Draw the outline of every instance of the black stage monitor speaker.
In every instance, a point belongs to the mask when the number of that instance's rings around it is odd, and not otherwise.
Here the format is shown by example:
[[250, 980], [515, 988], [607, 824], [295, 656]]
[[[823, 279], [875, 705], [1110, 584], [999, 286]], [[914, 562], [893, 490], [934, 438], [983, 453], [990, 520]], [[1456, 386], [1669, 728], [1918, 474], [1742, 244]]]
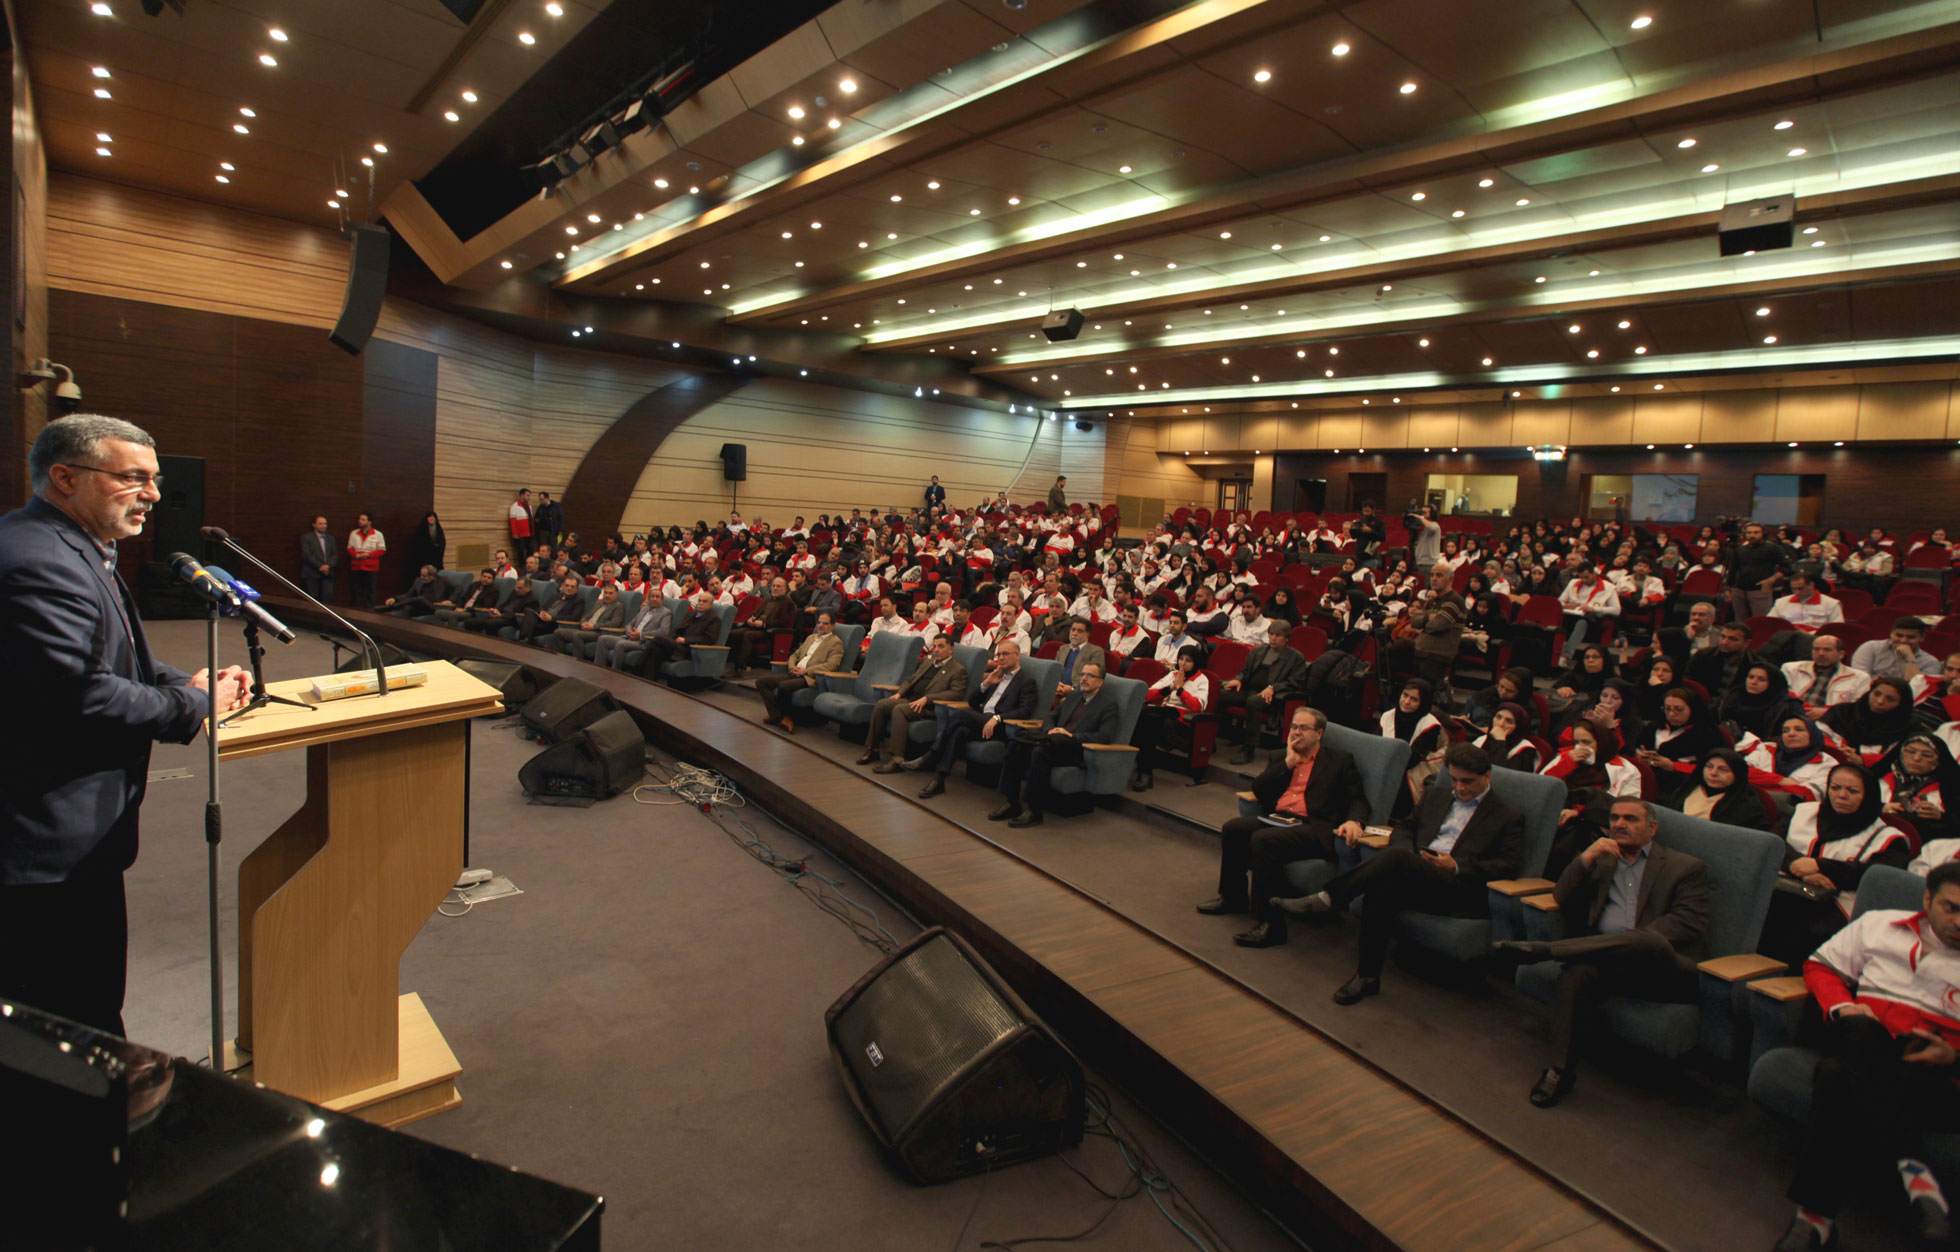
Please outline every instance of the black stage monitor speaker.
[[1080, 1064], [967, 944], [942, 928], [932, 928], [878, 965], [829, 1008], [824, 1018], [832, 1052], [854, 1103], [905, 1174], [921, 1184], [944, 1181], [1039, 1157], [1079, 1143], [1084, 1130], [1084, 1077]]
[[[369, 671], [373, 669], [372, 659], [364, 654], [358, 644], [342, 641], [339, 647], [351, 650], [351, 657], [336, 666], [335, 673], [349, 673], [359, 671]], [[414, 664], [413, 658], [397, 646], [379, 641], [377, 646], [381, 654], [383, 664], [387, 667]]]
[[738, 443], [723, 443], [719, 454], [724, 466], [724, 481], [737, 482], [746, 481], [746, 445]]
[[617, 701], [599, 688], [581, 680], [567, 678], [555, 682], [527, 703], [522, 711], [523, 720], [536, 730], [546, 743], [554, 744], [563, 742], [606, 715], [619, 710]]
[[519, 768], [519, 782], [526, 796], [555, 800], [604, 800], [632, 788], [646, 776], [645, 739], [631, 714], [622, 710], [606, 714], [563, 742], [548, 747]]
[[506, 715], [519, 713], [542, 689], [536, 674], [519, 664], [478, 659], [466, 659], [455, 662], [459, 669], [500, 690]]
[[331, 341], [348, 353], [357, 355], [363, 351], [376, 326], [388, 279], [391, 236], [385, 227], [351, 224], [344, 229], [352, 244], [348, 276], [339, 319], [330, 334]]
[[1085, 319], [1079, 310], [1071, 308], [1050, 313], [1042, 322], [1042, 331], [1050, 342], [1073, 341], [1078, 335]]
[[1727, 205], [1723, 208], [1718, 227], [1720, 256], [1727, 256], [1793, 247], [1795, 196], [1785, 196]]

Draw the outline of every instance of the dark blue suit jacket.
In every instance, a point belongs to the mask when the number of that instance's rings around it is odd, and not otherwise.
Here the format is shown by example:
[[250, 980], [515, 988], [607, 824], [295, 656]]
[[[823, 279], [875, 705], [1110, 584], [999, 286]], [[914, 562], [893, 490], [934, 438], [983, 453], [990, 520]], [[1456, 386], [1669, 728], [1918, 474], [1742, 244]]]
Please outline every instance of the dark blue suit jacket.
[[0, 519], [0, 670], [13, 685], [10, 711], [0, 728], [0, 885], [43, 883], [123, 871], [137, 855], [137, 810], [144, 796], [152, 741], [190, 742], [209, 710], [208, 696], [189, 685], [190, 675], [154, 661], [130, 595], [88, 534], [62, 511], [39, 498]]
[[[1006, 688], [996, 706], [996, 712], [1004, 721], [1025, 720], [1033, 714], [1038, 694], [1036, 681], [1026, 667], [1022, 665], [1006, 683]], [[996, 692], [983, 684], [977, 688], [969, 703], [976, 712], [984, 713], [986, 704]]]
[[[1115, 696], [1100, 692], [1082, 713], [1072, 732], [1075, 738], [1082, 743], [1105, 744], [1114, 742], [1122, 718]], [[1058, 706], [1051, 710], [1042, 727], [1043, 735], [1058, 726], [1065, 726], [1085, 702], [1084, 693], [1078, 688]]]

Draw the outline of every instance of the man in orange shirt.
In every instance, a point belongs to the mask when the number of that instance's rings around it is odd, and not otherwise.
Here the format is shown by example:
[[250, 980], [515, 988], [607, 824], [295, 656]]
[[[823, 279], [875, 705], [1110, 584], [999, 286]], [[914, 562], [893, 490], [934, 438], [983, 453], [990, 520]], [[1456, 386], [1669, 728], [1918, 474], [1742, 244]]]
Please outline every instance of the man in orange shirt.
[[1202, 914], [1254, 913], [1259, 921], [1249, 934], [1259, 937], [1258, 947], [1285, 942], [1286, 917], [1267, 902], [1292, 894], [1283, 876], [1287, 863], [1310, 859], [1334, 860], [1341, 841], [1351, 846], [1362, 834], [1370, 807], [1352, 755], [1324, 744], [1327, 717], [1317, 709], [1304, 706], [1294, 712], [1285, 748], [1252, 785], [1260, 813], [1231, 819], [1221, 830], [1222, 849], [1218, 896], [1196, 907]]

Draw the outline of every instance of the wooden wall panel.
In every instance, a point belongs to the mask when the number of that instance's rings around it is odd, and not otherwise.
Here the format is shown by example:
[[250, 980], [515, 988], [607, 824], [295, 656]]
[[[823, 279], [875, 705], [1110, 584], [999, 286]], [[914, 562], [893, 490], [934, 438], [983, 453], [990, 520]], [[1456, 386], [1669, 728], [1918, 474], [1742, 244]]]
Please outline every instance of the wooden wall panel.
[[[18, 375], [48, 351], [47, 204], [48, 175], [44, 143], [35, 110], [31, 84], [17, 38], [10, 38], [5, 56], [9, 82], [11, 167], [22, 193], [19, 223], [11, 209], [0, 216], [0, 254], [10, 274], [14, 268], [16, 227], [22, 232], [19, 250], [25, 263], [6, 288], [10, 299], [19, 291], [25, 318], [18, 325], [10, 315], [0, 320], [4, 325], [14, 372]], [[0, 510], [24, 501], [29, 493], [26, 452], [45, 424], [53, 383], [25, 391], [10, 387], [7, 401], [0, 408]]]
[[1411, 446], [1447, 448], [1458, 443], [1459, 420], [1456, 408], [1414, 408], [1408, 414], [1408, 438]]
[[1122, 458], [1121, 495], [1164, 501], [1167, 514], [1179, 507], [1195, 507], [1204, 502], [1210, 487], [1185, 461], [1181, 455], [1161, 453], [1157, 442], [1163, 428], [1157, 423], [1138, 421], [1131, 423]]
[[1637, 397], [1632, 439], [1628, 442], [1664, 444], [1703, 441], [1702, 400], [1699, 395], [1677, 395], [1658, 393]]
[[1767, 442], [1775, 438], [1777, 399], [1776, 392], [1760, 390], [1709, 392], [1703, 398], [1701, 421], [1703, 432], [1724, 442]]
[[1775, 439], [1785, 441], [1831, 440], [1855, 437], [1859, 389], [1854, 387], [1787, 389], [1779, 397]]
[[1515, 404], [1512, 421], [1512, 437], [1518, 445], [1568, 444], [1573, 441], [1573, 420], [1571, 403], [1562, 401], [1520, 401]]
[[1632, 441], [1634, 405], [1631, 400], [1609, 397], [1580, 399], [1572, 404], [1572, 416], [1569, 445], [1576, 446], [1622, 445]]
[[1927, 381], [1860, 388], [1857, 398], [1856, 438], [1867, 440], [1909, 440], [1939, 437], [1944, 434], [1953, 388], [1951, 382]]

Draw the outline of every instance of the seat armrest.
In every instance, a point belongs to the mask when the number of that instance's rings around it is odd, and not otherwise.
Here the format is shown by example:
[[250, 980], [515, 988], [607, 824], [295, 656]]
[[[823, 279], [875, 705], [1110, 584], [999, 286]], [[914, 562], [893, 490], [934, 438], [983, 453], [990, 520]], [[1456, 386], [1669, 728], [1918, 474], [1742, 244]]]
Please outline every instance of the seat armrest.
[[811, 676], [834, 678], [854, 678], [855, 674], [851, 671], [825, 670], [809, 670], [805, 672]]
[[1560, 907], [1552, 893], [1545, 893], [1523, 897], [1523, 902], [1526, 906], [1546, 913], [1555, 913], [1559, 911]]
[[872, 689], [877, 691], [896, 692], [901, 688], [896, 684], [872, 684]]
[[1237, 791], [1235, 795], [1237, 799], [1249, 802], [1255, 802], [1257, 798], [1254, 792], [1250, 791]]
[[936, 698], [932, 701], [935, 706], [949, 708], [962, 708], [969, 707], [967, 701], [963, 700], [953, 699]]
[[1081, 746], [1086, 751], [1111, 752], [1135, 752], [1140, 750], [1137, 746], [1129, 744], [1085, 744]]
[[1038, 719], [1004, 719], [1006, 724], [1024, 730], [1041, 728], [1042, 722]]
[[1740, 953], [1703, 961], [1697, 966], [1701, 972], [1728, 982], [1746, 982], [1781, 973], [1789, 967], [1785, 963], [1754, 953]]
[[1365, 833], [1356, 840], [1359, 845], [1377, 849], [1385, 848], [1390, 840], [1390, 836], [1386, 834]]
[[1502, 895], [1515, 897], [1536, 895], [1553, 891], [1555, 884], [1549, 880], [1540, 878], [1494, 880], [1487, 883], [1488, 889]]
[[1801, 976], [1778, 976], [1758, 979], [1748, 984], [1750, 990], [1756, 994], [1779, 1003], [1790, 1003], [1807, 999], [1810, 993], [1806, 984]]

